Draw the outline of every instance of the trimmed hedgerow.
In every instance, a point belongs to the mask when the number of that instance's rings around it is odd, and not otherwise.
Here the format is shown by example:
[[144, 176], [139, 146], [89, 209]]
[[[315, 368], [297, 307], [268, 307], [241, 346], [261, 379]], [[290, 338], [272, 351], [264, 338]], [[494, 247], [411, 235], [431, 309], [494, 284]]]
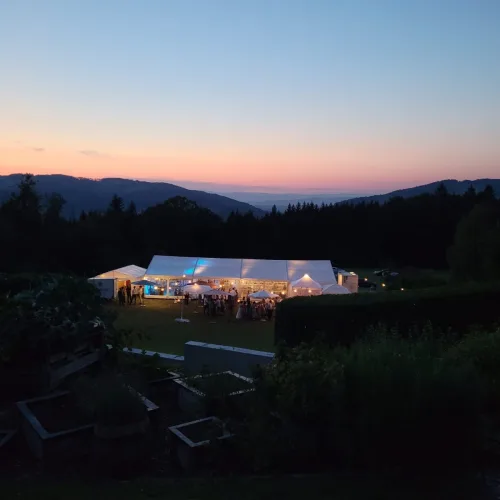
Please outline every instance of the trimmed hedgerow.
[[330, 295], [315, 297], [299, 297], [288, 299], [278, 305], [275, 326], [275, 344], [284, 343], [291, 346], [297, 345], [302, 342], [312, 342], [320, 336], [330, 345], [346, 345], [365, 336], [375, 327], [396, 328], [404, 335], [411, 333], [418, 335], [431, 323], [434, 332], [449, 333], [460, 336], [476, 326], [491, 327], [496, 326], [500, 320], [500, 284], [472, 284], [460, 287], [446, 286], [423, 290], [397, 291], [380, 293], [356, 294], [338, 296]]

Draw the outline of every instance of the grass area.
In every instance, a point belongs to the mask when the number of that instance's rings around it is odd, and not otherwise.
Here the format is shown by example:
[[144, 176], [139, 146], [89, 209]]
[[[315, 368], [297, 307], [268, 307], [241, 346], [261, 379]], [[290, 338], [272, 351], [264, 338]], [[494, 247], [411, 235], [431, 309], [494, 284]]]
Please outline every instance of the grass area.
[[277, 498], [283, 498], [291, 500], [302, 500], [306, 498], [313, 500], [401, 500], [441, 500], [445, 499], [464, 500], [477, 500], [485, 498], [483, 487], [475, 481], [467, 481], [461, 478], [442, 484], [425, 484], [419, 479], [408, 481], [393, 481], [376, 476], [370, 477], [340, 477], [311, 476], [303, 477], [249, 478], [217, 479], [165, 479], [94, 483], [90, 481], [84, 483], [48, 481], [2, 481], [2, 500], [105, 500], [141, 500], [145, 499], [192, 500], [232, 500], [236, 498], [243, 500], [273, 500]]
[[190, 323], [179, 323], [174, 320], [181, 315], [181, 305], [169, 300], [153, 299], [147, 299], [145, 307], [133, 306], [120, 307], [116, 306], [111, 306], [118, 315], [116, 326], [120, 328], [132, 329], [143, 334], [147, 337], [137, 343], [134, 347], [162, 352], [182, 355], [185, 343], [190, 340], [268, 351], [274, 351], [274, 320], [270, 322], [239, 320], [227, 316], [208, 317], [203, 315], [203, 311], [195, 301], [184, 307], [184, 317], [190, 320]]

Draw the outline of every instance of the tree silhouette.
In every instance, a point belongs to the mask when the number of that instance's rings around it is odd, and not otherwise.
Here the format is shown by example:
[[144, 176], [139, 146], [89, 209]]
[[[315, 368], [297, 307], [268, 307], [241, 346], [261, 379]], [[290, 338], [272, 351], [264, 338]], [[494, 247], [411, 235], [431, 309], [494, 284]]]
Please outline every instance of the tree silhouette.
[[[396, 197], [382, 204], [376, 202], [331, 204], [318, 206], [311, 202], [291, 203], [283, 213], [274, 208], [262, 217], [256, 217], [251, 213], [232, 212], [225, 220], [184, 197], [172, 198], [138, 213], [132, 201], [125, 210], [124, 200], [114, 195], [106, 211], [82, 212], [76, 220], [66, 220], [61, 215], [64, 201], [59, 195], [52, 195], [42, 204], [32, 177], [28, 175], [22, 178], [17, 191], [0, 206], [0, 229], [3, 257], [0, 261], [0, 271], [8, 272], [29, 271], [71, 272], [87, 276], [132, 263], [146, 267], [154, 254], [218, 257], [237, 257], [283, 259], [328, 259], [340, 267], [404, 267], [445, 268], [451, 261], [456, 275], [469, 279], [475, 276], [492, 276], [497, 251], [498, 230], [495, 217], [488, 221], [481, 234], [475, 235], [485, 224], [478, 205], [482, 203], [497, 207], [493, 190], [489, 187], [479, 194], [470, 188], [463, 196], [448, 194], [444, 186], [433, 193], [406, 199]], [[476, 269], [478, 259], [486, 264], [488, 271]], [[474, 250], [471, 241], [481, 241], [479, 253]], [[469, 215], [469, 222], [460, 222]]]

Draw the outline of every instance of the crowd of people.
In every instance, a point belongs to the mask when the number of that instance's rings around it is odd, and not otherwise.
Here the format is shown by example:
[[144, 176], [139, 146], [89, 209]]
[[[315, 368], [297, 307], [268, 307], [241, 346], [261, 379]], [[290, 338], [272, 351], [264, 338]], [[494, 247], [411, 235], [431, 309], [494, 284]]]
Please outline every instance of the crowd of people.
[[267, 299], [258, 301], [253, 301], [248, 297], [240, 301], [236, 317], [239, 320], [243, 319], [254, 320], [265, 320], [270, 321], [272, 320], [275, 308], [275, 300], [271, 299]]
[[131, 305], [137, 305], [144, 306], [144, 286], [132, 286], [131, 282], [128, 279], [125, 284], [119, 288], [118, 293], [118, 302], [120, 306]]
[[[236, 290], [232, 290], [230, 295], [223, 294], [219, 295], [198, 295], [198, 305], [203, 307], [203, 314], [210, 317], [214, 317], [227, 314], [229, 317], [233, 316], [236, 309], [236, 320], [272, 320], [276, 306], [277, 299], [252, 300], [250, 296], [244, 297], [240, 299]], [[191, 299], [187, 292], [184, 296], [184, 302], [187, 306]]]
[[[198, 306], [203, 308], [203, 314], [208, 317], [225, 316], [226, 314], [231, 318], [237, 311], [235, 316], [237, 320], [256, 320], [271, 321], [273, 317], [277, 302], [281, 299], [266, 299], [256, 300], [248, 296], [240, 299], [236, 289], [232, 289], [229, 293], [222, 291], [221, 295], [203, 295], [201, 294], [196, 297]], [[144, 286], [133, 286], [129, 280], [125, 284], [118, 289], [118, 302], [120, 306], [133, 305], [145, 306], [144, 296], [145, 294]], [[186, 306], [192, 301], [192, 296], [188, 293], [181, 296]]]

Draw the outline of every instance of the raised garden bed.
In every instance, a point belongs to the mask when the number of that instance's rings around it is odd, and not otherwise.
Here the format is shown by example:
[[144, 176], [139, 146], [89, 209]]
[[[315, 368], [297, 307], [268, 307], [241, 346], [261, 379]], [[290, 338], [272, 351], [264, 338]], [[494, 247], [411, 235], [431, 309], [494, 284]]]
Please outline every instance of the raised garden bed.
[[[187, 470], [191, 470], [203, 464], [209, 457], [209, 448], [211, 444], [217, 445], [222, 447], [225, 441], [234, 436], [224, 426], [222, 421], [215, 417], [208, 417], [201, 419], [170, 427], [169, 428], [173, 438], [173, 448], [175, 451], [177, 460], [182, 467]], [[223, 451], [220, 447], [217, 451]]]
[[[69, 391], [61, 391], [50, 395], [16, 403], [22, 417], [22, 427], [29, 446], [35, 457], [39, 459], [53, 457], [57, 457], [61, 459], [86, 455], [90, 452], [94, 428], [94, 422], [80, 408], [77, 404], [74, 395]], [[158, 410], [157, 406], [146, 398], [141, 396], [149, 414]]]
[[172, 381], [179, 386], [178, 395], [178, 403], [181, 410], [190, 413], [200, 413], [212, 402], [224, 400], [230, 400], [235, 401], [254, 391], [253, 380], [230, 371], [223, 372], [206, 375], [200, 375], [189, 378], [177, 378]]

